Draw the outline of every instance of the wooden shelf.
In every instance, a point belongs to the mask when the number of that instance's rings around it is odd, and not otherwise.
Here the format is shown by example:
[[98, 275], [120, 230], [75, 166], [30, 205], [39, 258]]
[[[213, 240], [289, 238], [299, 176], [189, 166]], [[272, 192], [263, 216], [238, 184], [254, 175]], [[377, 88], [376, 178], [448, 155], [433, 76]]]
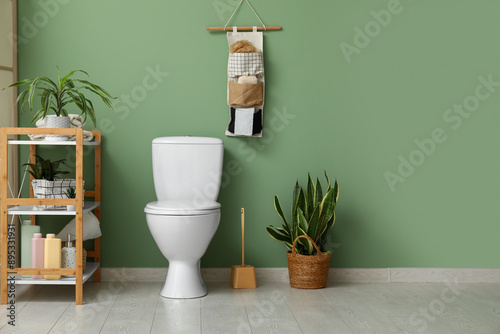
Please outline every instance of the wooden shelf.
[[[30, 278], [22, 277], [19, 275], [15, 275], [16, 284], [23, 284], [46, 285], [76, 285], [76, 281], [75, 277], [69, 278], [62, 277], [61, 279], [57, 280], [34, 279]], [[86, 269], [82, 277], [82, 283], [85, 283], [95, 272], [99, 267], [101, 263], [91, 262], [86, 262]]]
[[[75, 277], [56, 280], [50, 280], [25, 278], [20, 275], [16, 275], [16, 284], [75, 285], [75, 304], [82, 305], [83, 299], [83, 283], [93, 276], [95, 282], [100, 282], [100, 238], [94, 239], [94, 249], [91, 257], [96, 261], [87, 263], [86, 271], [82, 274], [83, 244], [83, 214], [94, 210], [95, 215], [100, 222], [101, 216], [101, 132], [96, 130], [92, 131], [95, 141], [83, 142], [83, 130], [78, 128], [65, 129], [43, 128], [14, 128], [2, 127], [0, 131], [0, 180], [8, 180], [8, 157], [7, 153], [9, 145], [29, 145], [30, 163], [35, 163], [36, 148], [41, 145], [58, 146], [75, 146], [75, 159], [76, 199], [34, 199], [32, 187], [30, 190], [30, 198], [8, 198], [7, 182], [0, 182], [0, 236], [0, 257], [1, 261], [0, 272], [0, 305], [9, 303], [7, 291], [8, 263], [8, 250], [7, 246], [8, 234], [8, 215], [29, 215], [32, 223], [36, 225], [36, 217], [49, 215], [70, 216], [75, 216], [75, 224], [76, 270], [69, 270], [69, 272], [76, 273]], [[94, 190], [85, 193], [90, 200], [84, 200], [83, 183], [83, 146], [94, 146]], [[71, 135], [76, 137], [76, 141], [48, 141], [14, 140], [10, 136], [26, 135], [27, 134], [38, 134]], [[83, 205], [81, 212], [69, 211], [65, 208], [44, 210], [36, 209], [34, 204], [45, 205]], [[54, 269], [53, 274], [58, 275], [68, 271], [68, 269]], [[30, 176], [30, 181], [34, 178]]]
[[[64, 146], [62, 145], [69, 146], [76, 146], [76, 141], [46, 141], [38, 140], [40, 141], [30, 140], [8, 140], [8, 144], [11, 145], [49, 145]], [[96, 146], [102, 144], [98, 141], [90, 141], [88, 142], [83, 142], [82, 145], [85, 146]]]
[[[23, 205], [19, 206], [15, 206], [8, 209], [8, 214], [11, 215], [54, 215], [76, 215], [76, 211], [69, 211], [65, 208], [57, 209], [47, 209], [45, 210], [37, 209], [33, 206], [29, 205]], [[90, 201], [85, 201], [84, 203], [83, 214], [87, 213], [101, 205], [100, 202]]]

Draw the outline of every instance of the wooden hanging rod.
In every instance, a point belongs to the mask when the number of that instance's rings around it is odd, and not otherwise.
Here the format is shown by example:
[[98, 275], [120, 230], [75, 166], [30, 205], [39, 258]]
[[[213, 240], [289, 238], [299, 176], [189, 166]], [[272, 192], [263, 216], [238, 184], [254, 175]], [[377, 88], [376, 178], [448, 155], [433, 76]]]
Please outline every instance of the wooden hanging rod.
[[[280, 26], [272, 26], [260, 27], [261, 26], [257, 27], [258, 32], [259, 31], [273, 31], [280, 30], [283, 28]], [[233, 27], [207, 27], [207, 31], [233, 31]], [[237, 31], [252, 31], [254, 27], [237, 27]]]

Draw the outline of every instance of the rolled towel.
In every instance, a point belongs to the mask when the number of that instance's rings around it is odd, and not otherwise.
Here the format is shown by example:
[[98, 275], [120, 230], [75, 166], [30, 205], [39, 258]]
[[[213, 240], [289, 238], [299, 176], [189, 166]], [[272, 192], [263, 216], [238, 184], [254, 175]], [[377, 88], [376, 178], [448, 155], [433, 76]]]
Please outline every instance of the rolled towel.
[[[93, 134], [89, 131], [83, 130], [83, 141], [91, 141], [93, 138]], [[74, 141], [76, 140], [76, 136], [68, 136], [68, 140], [70, 141]]]
[[83, 127], [84, 123], [84, 118], [80, 115], [72, 114], [67, 115], [70, 117], [70, 127], [75, 128], [79, 128]]

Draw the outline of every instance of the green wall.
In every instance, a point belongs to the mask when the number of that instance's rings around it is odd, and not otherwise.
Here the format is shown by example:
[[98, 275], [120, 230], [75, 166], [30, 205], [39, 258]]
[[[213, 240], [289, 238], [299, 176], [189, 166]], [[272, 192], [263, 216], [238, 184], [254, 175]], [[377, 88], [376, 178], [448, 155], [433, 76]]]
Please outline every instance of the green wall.
[[[296, 179], [304, 183], [308, 172], [321, 178], [324, 169], [339, 181], [341, 190], [337, 211], [337, 221], [331, 233], [332, 267], [498, 267], [500, 225], [498, 219], [500, 153], [496, 148], [500, 138], [498, 106], [500, 102], [500, 47], [498, 41], [500, 3], [493, 1], [444, 0], [440, 1], [340, 1], [256, 0], [251, 1], [265, 23], [284, 26], [282, 31], [265, 33], [266, 98], [264, 138], [258, 139], [225, 137], [229, 111], [226, 102], [227, 44], [225, 34], [206, 32], [206, 26], [223, 26], [238, 0], [193, 1], [138, 0], [22, 0], [19, 5], [19, 78], [54, 74], [57, 64], [63, 72], [80, 68], [88, 71], [92, 80], [119, 96], [114, 114], [97, 101], [99, 128], [103, 132], [102, 265], [108, 267], [163, 267], [167, 264], [149, 233], [142, 208], [155, 199], [151, 166], [151, 139], [161, 136], [180, 135], [214, 136], [225, 140], [225, 180], [219, 198], [222, 208], [221, 224], [201, 264], [206, 267], [226, 267], [240, 262], [240, 207], [245, 207], [247, 228], [247, 262], [259, 267], [286, 267], [285, 247], [268, 237], [265, 226], [280, 223], [273, 207], [273, 194], [278, 194], [286, 208]], [[234, 24], [249, 25], [259, 23], [245, 4], [235, 17]], [[20, 114], [20, 126], [29, 126], [30, 113]], [[147, 74], [158, 69], [162, 74], [155, 83]]]

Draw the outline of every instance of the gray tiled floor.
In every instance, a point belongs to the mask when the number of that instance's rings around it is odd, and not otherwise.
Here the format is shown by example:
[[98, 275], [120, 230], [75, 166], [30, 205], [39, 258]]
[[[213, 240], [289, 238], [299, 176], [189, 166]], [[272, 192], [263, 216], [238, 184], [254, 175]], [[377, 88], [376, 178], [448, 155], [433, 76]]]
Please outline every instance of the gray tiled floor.
[[187, 333], [253, 333], [309, 333], [313, 334], [326, 333], [358, 334], [425, 333], [453, 334], [468, 333], [500, 334], [500, 284], [482, 283], [455, 284], [433, 283], [338, 283], [319, 290], [294, 290], [284, 283], [260, 283], [258, 289], [248, 290], [233, 290], [225, 283], [208, 283], [209, 293], [205, 298], [185, 300], [166, 299], [158, 296], [163, 283], [133, 283], [109, 282], [95, 283], [87, 282], [84, 287], [84, 306], [74, 306], [74, 288], [66, 286], [17, 286], [16, 291], [16, 327], [7, 324], [7, 307], [2, 304], [0, 314], [1, 333]]

